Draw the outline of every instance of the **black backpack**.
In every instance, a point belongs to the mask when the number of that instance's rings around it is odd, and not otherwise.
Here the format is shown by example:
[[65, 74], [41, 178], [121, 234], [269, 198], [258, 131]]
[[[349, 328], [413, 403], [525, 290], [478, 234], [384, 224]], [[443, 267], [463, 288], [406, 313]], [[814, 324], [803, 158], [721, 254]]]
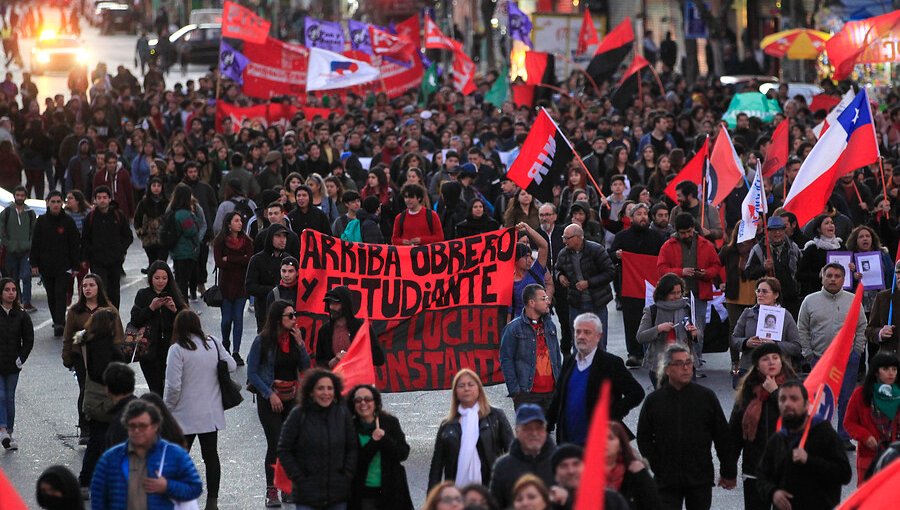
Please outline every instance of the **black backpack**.
[[167, 250], [173, 249], [177, 243], [179, 235], [177, 223], [175, 219], [175, 211], [167, 211], [164, 215], [160, 223], [159, 240], [162, 247]]
[[235, 205], [233, 211], [240, 215], [245, 231], [249, 225], [251, 219], [254, 218], [255, 214], [253, 210], [250, 206], [246, 198], [242, 200], [233, 198], [228, 201]]

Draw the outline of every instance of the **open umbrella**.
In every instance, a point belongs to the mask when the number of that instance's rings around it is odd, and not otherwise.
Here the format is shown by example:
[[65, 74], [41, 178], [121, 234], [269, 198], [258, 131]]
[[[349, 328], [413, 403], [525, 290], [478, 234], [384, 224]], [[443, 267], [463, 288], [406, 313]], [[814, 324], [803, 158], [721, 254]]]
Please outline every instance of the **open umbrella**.
[[786, 58], [794, 60], [814, 60], [825, 48], [825, 43], [831, 36], [827, 33], [809, 29], [790, 29], [769, 35], [761, 41], [760, 46], [766, 54], [778, 58]]

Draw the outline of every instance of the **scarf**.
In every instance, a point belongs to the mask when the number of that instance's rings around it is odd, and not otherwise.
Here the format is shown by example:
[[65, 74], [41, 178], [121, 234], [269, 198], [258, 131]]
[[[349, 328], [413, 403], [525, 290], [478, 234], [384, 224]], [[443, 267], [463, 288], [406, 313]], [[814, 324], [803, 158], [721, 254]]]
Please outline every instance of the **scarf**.
[[626, 470], [621, 454], [613, 466], [607, 468], [607, 488], [612, 490], [619, 491], [623, 483]]
[[227, 235], [225, 238], [225, 244], [228, 249], [235, 250], [240, 250], [243, 246], [244, 240], [241, 236], [237, 236]]
[[897, 384], [889, 385], [875, 382], [873, 392], [873, 404], [876, 409], [892, 420], [895, 418], [900, 407], [900, 388]]
[[[750, 401], [747, 406], [742, 419], [742, 424], [743, 438], [747, 441], [751, 442], [755, 440], [763, 406], [771, 394], [760, 384], [753, 389], [755, 398]], [[786, 378], [783, 373], [774, 378], [779, 386], [785, 382]]]
[[282, 353], [289, 353], [290, 349], [290, 340], [291, 342], [290, 333], [286, 332], [279, 334], [278, 339], [278, 344]]
[[682, 319], [686, 316], [691, 317], [690, 307], [686, 298], [674, 301], [660, 301], [655, 304], [657, 308], [656, 322], [654, 326], [667, 322], [672, 322], [677, 326], [667, 334], [666, 344], [677, 343], [690, 348], [689, 335], [683, 325]]
[[831, 251], [840, 249], [842, 241], [839, 237], [827, 238], [820, 237], [816, 237], [808, 243], [807, 242], [807, 247], [810, 243], [825, 251]]
[[461, 429], [461, 439], [455, 483], [459, 486], [465, 486], [471, 483], [482, 483], [481, 463], [477, 449], [477, 444], [479, 437], [479, 406], [477, 402], [470, 408], [458, 407]]

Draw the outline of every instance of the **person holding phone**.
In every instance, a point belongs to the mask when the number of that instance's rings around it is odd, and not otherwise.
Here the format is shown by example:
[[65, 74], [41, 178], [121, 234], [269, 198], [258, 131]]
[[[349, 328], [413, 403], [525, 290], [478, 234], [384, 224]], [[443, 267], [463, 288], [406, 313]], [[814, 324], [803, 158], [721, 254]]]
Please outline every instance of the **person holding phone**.
[[[257, 413], [266, 438], [267, 448], [265, 457], [266, 491], [266, 507], [280, 507], [278, 492], [274, 485], [274, 465], [276, 461], [276, 450], [282, 426], [297, 401], [300, 374], [310, 367], [310, 356], [306, 349], [302, 333], [295, 320], [297, 315], [292, 304], [283, 300], [277, 300], [269, 307], [264, 328], [254, 340], [247, 358], [247, 376], [252, 392], [256, 393]], [[292, 502], [291, 495], [283, 492], [280, 501], [286, 503]]]
[[166, 361], [176, 313], [188, 307], [177, 285], [173, 274], [166, 262], [157, 260], [148, 267], [148, 286], [137, 292], [131, 312], [131, 326], [138, 328], [146, 327], [145, 335], [149, 340], [149, 349], [147, 355], [139, 362], [150, 391], [163, 397], [166, 371]]

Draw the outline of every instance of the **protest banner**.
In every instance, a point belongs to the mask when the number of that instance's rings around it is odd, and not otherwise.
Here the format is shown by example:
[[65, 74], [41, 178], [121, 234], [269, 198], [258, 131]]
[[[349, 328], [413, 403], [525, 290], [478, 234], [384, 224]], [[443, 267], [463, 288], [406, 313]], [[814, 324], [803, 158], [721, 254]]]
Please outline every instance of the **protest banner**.
[[219, 101], [216, 108], [216, 132], [222, 132], [222, 120], [227, 117], [231, 118], [233, 132], [238, 132], [244, 121], [249, 120], [253, 123], [258, 122], [264, 128], [276, 124], [287, 126], [297, 113], [303, 113], [307, 119], [312, 120], [318, 116], [325, 119], [332, 113], [341, 113], [340, 110], [334, 110], [325, 108], [307, 107], [297, 107], [289, 104], [279, 103], [267, 103], [246, 107], [242, 107]]
[[485, 384], [499, 384], [503, 381], [498, 352], [506, 311], [512, 300], [516, 233], [514, 229], [505, 229], [466, 238], [420, 246], [378, 245], [348, 242], [310, 230], [301, 233], [300, 264], [296, 309], [302, 313], [297, 323], [303, 331], [311, 353], [315, 352], [317, 331], [328, 317], [324, 297], [328, 290], [344, 284], [351, 290], [356, 318], [370, 320], [385, 352], [386, 364], [376, 369], [379, 387], [388, 392], [448, 389], [453, 376], [460, 368], [471, 368], [477, 372]]
[[250, 60], [243, 72], [244, 85], [242, 91], [248, 96], [265, 99], [283, 95], [303, 97], [306, 91], [307, 73], [309, 54], [308, 48], [300, 45], [281, 42], [275, 39], [269, 38], [262, 44], [244, 43], [244, 55]]

